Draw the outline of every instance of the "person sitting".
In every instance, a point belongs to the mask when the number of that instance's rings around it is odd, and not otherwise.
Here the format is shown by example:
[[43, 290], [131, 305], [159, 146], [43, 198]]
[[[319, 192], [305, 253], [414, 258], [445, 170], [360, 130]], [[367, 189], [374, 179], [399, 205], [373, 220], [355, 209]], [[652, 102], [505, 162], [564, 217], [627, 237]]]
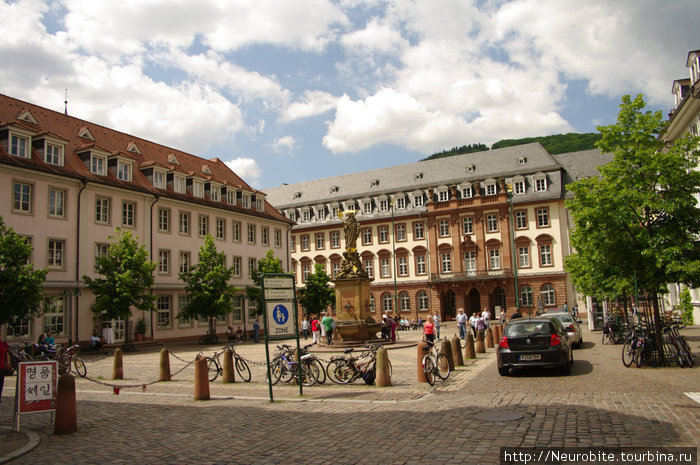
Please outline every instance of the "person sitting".
[[229, 341], [234, 339], [234, 334], [233, 329], [231, 325], [228, 325], [226, 332], [227, 334], [227, 338]]
[[45, 333], [47, 334], [45, 341], [45, 345], [51, 348], [55, 346], [55, 339], [52, 337], [50, 332]]
[[90, 341], [92, 345], [92, 347], [98, 351], [98, 352], [103, 353], [104, 351], [104, 343], [101, 337], [98, 336], [95, 332], [92, 337], [91, 335]]
[[236, 331], [237, 340], [240, 341], [244, 340], [243, 339], [243, 331], [241, 327], [242, 326], [238, 326], [237, 330]]

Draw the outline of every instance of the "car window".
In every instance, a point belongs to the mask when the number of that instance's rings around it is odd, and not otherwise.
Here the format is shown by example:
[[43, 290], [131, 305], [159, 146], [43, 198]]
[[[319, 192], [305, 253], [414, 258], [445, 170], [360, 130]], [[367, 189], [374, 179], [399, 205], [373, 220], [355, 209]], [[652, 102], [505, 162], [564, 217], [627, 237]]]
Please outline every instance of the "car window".
[[564, 323], [568, 323], [573, 322], [573, 321], [569, 315], [562, 314], [560, 315], [555, 315], [555, 316], [560, 322]]
[[544, 335], [548, 335], [552, 334], [553, 329], [550, 323], [546, 321], [526, 321], [522, 322], [512, 323], [506, 326], [505, 333], [505, 337], [519, 337], [537, 334]]

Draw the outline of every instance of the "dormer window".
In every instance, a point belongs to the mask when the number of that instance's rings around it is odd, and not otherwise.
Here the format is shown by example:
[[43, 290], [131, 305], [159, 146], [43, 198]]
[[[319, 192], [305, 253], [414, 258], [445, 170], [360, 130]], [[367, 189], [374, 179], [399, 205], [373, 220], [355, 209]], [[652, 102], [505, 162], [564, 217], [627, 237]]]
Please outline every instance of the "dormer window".
[[330, 215], [331, 219], [337, 218], [338, 217], [339, 209], [339, 203], [335, 202], [329, 205], [329, 207]]
[[265, 210], [265, 201], [260, 195], [256, 196], [256, 210], [262, 212], [266, 211]]
[[121, 160], [118, 160], [117, 165], [117, 179], [127, 182], [131, 182], [132, 178], [132, 163]]
[[330, 193], [333, 194], [338, 192], [339, 191], [339, 187], [337, 186], [332, 186], [330, 190]]
[[444, 202], [449, 200], [449, 190], [447, 186], [441, 186], [436, 189], [437, 201], [440, 202]]
[[301, 221], [304, 222], [309, 222], [311, 217], [310, 207], [305, 207], [301, 209]]
[[226, 203], [230, 205], [235, 205], [236, 203], [236, 193], [235, 189], [231, 189], [230, 187], [226, 189]]
[[419, 180], [423, 179], [423, 173], [419, 172], [414, 174], [414, 180]]
[[472, 164], [470, 164], [466, 166], [466, 172], [469, 173], [473, 173], [475, 170], [475, 166]]
[[325, 220], [326, 215], [325, 208], [324, 206], [317, 206], [316, 209], [316, 219], [320, 221], [321, 220]]
[[380, 181], [377, 179], [371, 180], [370, 187], [378, 187]]
[[17, 132], [13, 128], [10, 133], [10, 154], [18, 157], [25, 158], [30, 158], [31, 154], [30, 146], [31, 138], [30, 133], [21, 132]]
[[79, 137], [93, 141], [95, 140], [93, 136], [87, 127], [84, 127], [79, 130], [78, 137]]
[[247, 193], [242, 193], [241, 195], [241, 199], [240, 206], [244, 208], [248, 208], [249, 209], [251, 205], [251, 195]]
[[102, 176], [106, 176], [106, 164], [107, 166], [106, 160], [107, 160], [106, 156], [105, 156], [90, 152], [90, 172], [97, 175]]
[[527, 162], [527, 158], [525, 157], [519, 157], [518, 160], [518, 164], [521, 165], [525, 165]]
[[16, 119], [33, 124], [38, 125], [37, 121], [34, 117], [29, 110], [26, 110], [16, 117], [18, 118]]
[[364, 200], [362, 203], [362, 213], [365, 214], [371, 214], [372, 212], [372, 204], [371, 200]]
[[153, 186], [158, 189], [165, 189], [166, 187], [166, 173], [162, 171], [157, 170], [153, 170]]
[[513, 190], [514, 194], [525, 194], [526, 190], [525, 184], [525, 180], [521, 178], [519, 179], [514, 179], [513, 182]]
[[497, 191], [497, 189], [495, 181], [487, 184], [485, 182], [485, 195], [488, 196], [496, 195]]
[[203, 166], [202, 164], [202, 172], [209, 175], [213, 175], [212, 174], [211, 170], [208, 165], [204, 164]]
[[221, 199], [221, 187], [217, 185], [211, 184], [210, 187], [210, 199], [213, 201], [219, 202]]
[[543, 173], [539, 173], [534, 176], [534, 188], [535, 192], [543, 192], [547, 190], [547, 178], [545, 174]]
[[384, 197], [378, 199], [378, 211], [383, 212], [388, 211], [389, 209], [389, 202], [388, 198]]
[[204, 198], [204, 182], [200, 180], [193, 180], [192, 188], [192, 192], [193, 196], [200, 198]]
[[64, 166], [64, 148], [63, 144], [53, 143], [54, 142], [45, 141], [44, 152], [44, 161], [49, 164], [60, 166]]
[[301, 192], [295, 192], [293, 195], [293, 199], [297, 199], [301, 198], [302, 194]]
[[343, 202], [343, 209], [346, 211], [355, 210], [356, 208], [356, 204], [355, 200], [351, 199]]
[[175, 176], [174, 174], [174, 184], [173, 188], [176, 193], [185, 194], [186, 192], [186, 179], [184, 176], [176, 174]]
[[395, 197], [395, 202], [394, 200], [395, 208], [397, 209], [402, 210], [406, 208], [406, 199], [405, 195], [402, 195]]
[[416, 207], [420, 207], [424, 206], [424, 201], [423, 192], [419, 191], [415, 191], [417, 192], [413, 192], [413, 205]]
[[471, 183], [464, 183], [457, 187], [459, 188], [458, 189], [460, 194], [460, 198], [465, 199], [472, 198], [473, 196], [473, 188]]

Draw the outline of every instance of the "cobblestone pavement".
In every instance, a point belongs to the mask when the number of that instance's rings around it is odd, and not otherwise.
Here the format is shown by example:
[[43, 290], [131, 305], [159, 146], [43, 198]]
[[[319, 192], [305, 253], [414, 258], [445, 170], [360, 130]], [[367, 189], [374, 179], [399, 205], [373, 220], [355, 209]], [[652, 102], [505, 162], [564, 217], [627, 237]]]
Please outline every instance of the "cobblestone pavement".
[[[584, 346], [574, 352], [575, 363], [570, 376], [559, 376], [546, 370], [520, 372], [511, 377], [498, 376], [493, 348], [454, 372], [448, 380], [431, 387], [416, 382], [417, 350], [413, 343], [420, 335], [416, 332], [400, 333], [401, 348], [388, 350], [394, 373], [391, 387], [369, 387], [359, 381], [349, 387], [327, 384], [305, 388], [301, 397], [297, 386], [274, 386], [275, 403], [269, 401], [263, 365], [252, 365], [253, 382], [224, 385], [218, 380], [211, 384], [212, 401], [193, 401], [193, 367], [187, 367], [169, 382], [149, 385], [144, 393], [140, 386], [158, 378], [158, 350], [124, 355], [124, 381], [111, 381], [112, 358], [88, 363], [88, 375], [96, 381], [77, 379], [78, 433], [54, 437], [49, 414], [35, 414], [22, 419], [23, 427], [38, 434], [41, 442], [34, 450], [8, 463], [95, 464], [469, 464], [498, 463], [499, 447], [678, 446], [698, 446], [700, 435], [700, 405], [684, 393], [700, 391], [700, 368], [625, 369], [620, 360], [621, 346], [600, 345], [600, 333], [584, 330]], [[8, 378], [0, 411], [0, 426], [11, 425], [14, 378]], [[239, 353], [249, 360], [262, 363], [265, 359], [264, 344], [238, 346]], [[520, 412], [524, 418], [514, 421], [487, 421], [476, 418], [481, 412]], [[169, 349], [182, 360], [191, 361], [202, 346], [180, 344]], [[683, 330], [696, 356], [700, 354], [700, 326]], [[110, 384], [135, 385], [114, 396]], [[186, 364], [171, 356], [171, 372], [177, 371]], [[331, 352], [316, 352], [321, 358], [330, 359]], [[447, 334], [451, 337], [455, 328], [448, 325]], [[208, 355], [218, 347], [205, 347]]]

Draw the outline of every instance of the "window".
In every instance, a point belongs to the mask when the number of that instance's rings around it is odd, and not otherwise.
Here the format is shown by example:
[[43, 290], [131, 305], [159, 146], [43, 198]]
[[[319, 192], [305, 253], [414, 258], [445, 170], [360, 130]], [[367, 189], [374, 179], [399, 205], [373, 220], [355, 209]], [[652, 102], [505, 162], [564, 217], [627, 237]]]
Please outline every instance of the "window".
[[95, 216], [95, 222], [102, 224], [110, 224], [110, 198], [96, 197]]
[[310, 239], [309, 235], [302, 235], [301, 238], [301, 249], [302, 251], [306, 251], [310, 250]]
[[464, 199], [472, 198], [473, 196], [473, 189], [471, 185], [462, 188], [460, 194], [461, 192], [461, 198]]
[[49, 188], [49, 196], [48, 215], [52, 217], [63, 218], [65, 217], [65, 209], [66, 191], [61, 189]]
[[33, 317], [31, 320], [28, 318], [21, 319], [15, 320], [14, 324], [8, 322], [7, 329], [7, 334], [6, 332], [8, 338], [22, 338], [31, 336], [30, 331], [31, 323], [33, 323]]
[[208, 225], [208, 216], [200, 215], [198, 217], [198, 234], [201, 238], [202, 237], [206, 236], [209, 232]]
[[179, 268], [179, 272], [181, 273], [185, 273], [189, 272], [191, 263], [191, 256], [190, 252], [185, 251], [181, 251], [179, 254], [180, 261]]
[[388, 211], [389, 207], [389, 200], [387, 199], [380, 199], [379, 202], [379, 211], [384, 212], [384, 211]]
[[533, 306], [533, 290], [531, 286], [527, 285], [521, 288], [520, 301], [521, 306], [528, 307]]
[[29, 141], [28, 137], [22, 136], [16, 134], [12, 134], [11, 139], [10, 154], [16, 156], [24, 158], [29, 158], [30, 154], [29, 147]]
[[556, 303], [555, 295], [555, 291], [553, 285], [549, 284], [544, 284], [541, 289], [540, 294], [542, 301], [545, 306], [554, 306]]
[[221, 200], [220, 187], [221, 186], [218, 186], [210, 185], [210, 197], [212, 201], [214, 201], [218, 202]]
[[281, 247], [281, 230], [279, 229], [275, 229], [274, 232], [274, 243], [275, 247]]
[[170, 274], [170, 250], [165, 250], [161, 249], [158, 253], [158, 273], [163, 274]]
[[44, 158], [45, 162], [54, 165], [63, 166], [63, 146], [46, 142], [45, 149], [45, 154]]
[[424, 226], [423, 222], [415, 222], [414, 224], [413, 222], [414, 232], [414, 240], [420, 240], [424, 239]]
[[399, 300], [400, 310], [405, 312], [410, 310], [410, 298], [408, 293], [404, 291], [402, 291], [399, 295]]
[[237, 221], [232, 221], [232, 241], [235, 242], [240, 242], [241, 240], [241, 223]]
[[174, 178], [174, 189], [176, 193], [185, 194], [186, 192], [186, 178], [183, 176], [175, 175]]
[[331, 248], [339, 248], [340, 246], [340, 238], [339, 240], [340, 235], [338, 231], [334, 231], [330, 233], [330, 236]]
[[132, 164], [119, 160], [117, 163], [117, 178], [123, 181], [130, 182], [132, 178], [131, 173]]
[[63, 297], [47, 297], [44, 301], [43, 331], [52, 333], [52, 335], [64, 335], [64, 329], [65, 301]]
[[236, 203], [236, 191], [230, 188], [226, 188], [226, 203], [230, 205], [235, 205]]
[[193, 180], [193, 185], [192, 189], [193, 191], [193, 195], [196, 197], [203, 198], [204, 196], [204, 183], [201, 181], [197, 180]]
[[465, 272], [469, 275], [476, 275], [476, 265], [477, 267], [476, 258], [476, 251], [466, 251], [464, 255], [465, 263]]
[[325, 249], [325, 237], [324, 233], [316, 233], [315, 236], [316, 250], [321, 250]]
[[547, 245], [539, 245], [540, 251], [540, 266], [553, 266], [552, 258], [551, 245], [545, 244]]
[[398, 209], [405, 209], [406, 207], [406, 198], [404, 197], [398, 197], [400, 198], [396, 198], [396, 204], [395, 208]]
[[158, 228], [159, 232], [164, 232], [166, 233], [170, 232], [170, 210], [166, 208], [158, 208]]
[[309, 274], [310, 274], [310, 265], [308, 264], [303, 264], [302, 267], [302, 282], [306, 282]]
[[101, 243], [97, 243], [96, 246], [95, 257], [98, 258], [104, 257], [108, 255], [109, 248], [109, 244]]
[[398, 257], [398, 275], [401, 276], [408, 276], [408, 268], [407, 257], [403, 256], [404, 257]]
[[487, 232], [497, 232], [498, 230], [498, 215], [496, 214], [490, 214], [486, 216], [487, 224]]
[[296, 250], [296, 236], [291, 235], [290, 246], [290, 252], [295, 252]]
[[370, 228], [364, 228], [362, 232], [363, 238], [363, 245], [371, 245], [372, 243], [372, 229]]
[[340, 271], [340, 263], [338, 262], [334, 262], [331, 266], [332, 273], [331, 275], [333, 279], [335, 279]]
[[255, 244], [256, 242], [256, 225], [254, 224], [248, 224], [247, 227], [247, 242], [250, 244]]
[[500, 261], [500, 249], [492, 249], [490, 250], [489, 251], [489, 261], [490, 269], [492, 270], [496, 270], [501, 268]]
[[241, 207], [246, 208], [250, 208], [251, 204], [251, 198], [250, 194], [245, 194], [244, 192], [241, 197]]
[[469, 216], [471, 217], [464, 217], [462, 222], [463, 224], [463, 234], [466, 235], [473, 234], [473, 217]]
[[48, 259], [47, 263], [50, 268], [63, 268], [64, 264], [64, 258], [65, 240], [49, 239], [48, 244]]
[[390, 277], [391, 275], [391, 268], [390, 259], [388, 258], [380, 258], [380, 267], [381, 277]]
[[527, 216], [527, 212], [524, 210], [520, 210], [515, 212], [515, 225], [516, 229], [527, 229], [528, 225]]
[[449, 199], [449, 191], [445, 189], [438, 192], [438, 201], [441, 202], [448, 201]]
[[324, 220], [326, 215], [325, 208], [326, 207], [318, 207], [316, 210], [316, 219], [320, 221], [320, 220]]
[[373, 278], [373, 259], [367, 259], [363, 261], [364, 268], [369, 278]]
[[190, 219], [191, 217], [189, 212], [179, 211], [179, 233], [185, 235], [190, 235]]
[[362, 208], [362, 213], [365, 214], [370, 214], [372, 211], [372, 206], [371, 202], [364, 202]]
[[428, 309], [428, 296], [426, 292], [424, 291], [419, 291], [417, 295], [418, 307], [418, 311], [427, 311]]
[[513, 186], [514, 195], [515, 194], [525, 194], [525, 181], [523, 180], [517, 180], [519, 181], [514, 181]]
[[[189, 296], [185, 295], [178, 295], [178, 311], [181, 315], [183, 308], [189, 305], [190, 300]], [[191, 318], [180, 318], [178, 314], [179, 327], [183, 327], [192, 326], [192, 322]]]
[[306, 209], [302, 211], [302, 222], [309, 222], [310, 220], [310, 210]]
[[221, 240], [225, 240], [225, 228], [226, 220], [222, 218], [216, 218], [216, 238]]
[[106, 157], [102, 156], [91, 153], [90, 162], [90, 169], [91, 173], [102, 176], [106, 175]]
[[414, 206], [417, 207], [422, 207], [424, 204], [424, 198], [422, 194], [415, 194], [413, 198]]
[[153, 186], [156, 188], [161, 189], [165, 189], [166, 187], [166, 178], [165, 173], [164, 173], [160, 171], [154, 171], [153, 174]]
[[525, 246], [526, 247], [518, 247], [518, 268], [529, 268], [530, 264], [529, 247]]
[[406, 227], [404, 224], [400, 224], [396, 226], [396, 241], [406, 241]]
[[416, 264], [416, 274], [419, 275], [425, 275], [426, 273], [426, 256], [424, 255], [417, 255], [415, 256]]
[[157, 324], [158, 328], [170, 328], [171, 324], [171, 296], [159, 296], [157, 300]]
[[236, 295], [233, 299], [233, 313], [232, 317], [234, 322], [243, 322], [243, 315], [244, 295]]
[[440, 220], [439, 223], [439, 236], [442, 237], [446, 237], [450, 235], [449, 220]]
[[232, 275], [235, 277], [241, 277], [242, 269], [241, 271], [242, 265], [242, 257], [238, 256], [233, 256], [232, 259]]
[[135, 211], [136, 207], [135, 203], [131, 202], [124, 201], [122, 204], [122, 226], [129, 227], [135, 227]]
[[265, 203], [263, 198], [256, 197], [256, 210], [263, 212], [265, 211]]
[[497, 191], [497, 190], [495, 182], [491, 182], [493, 183], [486, 184], [485, 187], [485, 195], [489, 196], [494, 195], [496, 195]]
[[548, 227], [549, 225], [549, 221], [548, 208], [538, 208], [536, 211], [537, 223], [537, 227], [539, 228], [544, 227]]
[[388, 227], [384, 226], [379, 226], [378, 229], [378, 239], [379, 243], [385, 243], [389, 242], [388, 233]]
[[33, 187], [31, 184], [19, 182], [13, 182], [13, 212], [30, 213], [32, 212], [33, 198]]
[[546, 177], [539, 177], [535, 179], [535, 191], [538, 192], [546, 191], [547, 189], [547, 181]]
[[382, 311], [385, 312], [391, 312], [392, 310], [392, 305], [393, 301], [392, 296], [390, 293], [386, 292], [384, 293], [383, 293], [381, 297], [382, 307]]
[[257, 259], [255, 258], [248, 258], [248, 269], [249, 271], [248, 276], [250, 277], [253, 271], [257, 269]]
[[261, 225], [261, 245], [264, 246], [269, 246], [269, 227], [262, 227]]
[[444, 253], [442, 254], [441, 255], [441, 272], [444, 273], [450, 273], [452, 272], [451, 263], [451, 254], [449, 253]]

